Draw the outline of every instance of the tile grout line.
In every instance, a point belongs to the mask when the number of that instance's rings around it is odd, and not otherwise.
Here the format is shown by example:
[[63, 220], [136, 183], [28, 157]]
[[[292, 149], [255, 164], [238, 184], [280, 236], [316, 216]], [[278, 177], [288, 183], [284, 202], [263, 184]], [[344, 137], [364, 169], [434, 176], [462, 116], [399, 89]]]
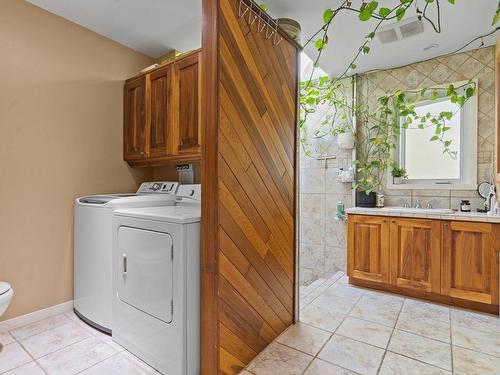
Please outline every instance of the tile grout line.
[[[94, 338], [113, 349], [109, 344], [102, 340], [98, 337], [94, 335], [94, 330], [89, 326], [90, 330], [87, 330], [90, 336], [87, 337], [65, 346], [54, 351], [46, 354], [36, 359], [23, 344], [21, 341], [49, 331], [56, 328], [61, 327], [62, 325], [71, 323], [78, 326], [80, 322], [85, 325], [83, 321], [76, 321], [67, 316], [65, 313], [54, 315], [54, 316], [63, 315], [69, 319], [69, 322], [65, 322], [43, 330], [35, 334], [24, 337], [19, 339], [12, 334], [11, 331], [5, 331], [15, 340], [11, 343], [17, 343], [21, 348], [33, 361], [20, 365], [6, 371], [10, 371], [18, 369], [21, 367], [33, 362], [40, 367], [41, 370], [46, 374], [48, 374], [47, 370], [43, 367], [39, 361], [40, 359], [58, 352], [79, 343], [91, 338]], [[92, 367], [97, 365], [102, 362], [120, 353], [121, 352], [116, 352], [116, 353], [74, 374], [75, 375]], [[18, 328], [21, 328], [38, 323], [39, 322], [35, 322]], [[86, 329], [83, 326], [82, 329]]]
[[[324, 361], [333, 365], [337, 366], [336, 364], [330, 362], [320, 358], [318, 356], [332, 338], [338, 330], [339, 328], [350, 315], [350, 314], [361, 299], [367, 292], [367, 290], [361, 289], [365, 291], [359, 297], [348, 312], [344, 317], [340, 323], [325, 342], [313, 358], [309, 364], [306, 368], [302, 373], [302, 375], [306, 372], [311, 365], [314, 360], [316, 359]], [[335, 281], [330, 287], [336, 284], [341, 278], [345, 276], [345, 273], [344, 276], [342, 276]], [[350, 371], [352, 370], [348, 369], [346, 370]]]
[[[49, 374], [48, 373], [45, 368], [41, 366], [41, 365], [37, 360], [25, 347], [21, 342], [19, 338], [19, 340], [11, 334], [11, 335], [13, 338], [18, 344], [24, 352], [28, 354], [28, 356], [32, 358], [34, 363], [39, 367], [40, 367], [45, 374]], [[27, 365], [29, 363], [27, 363], [20, 366], [19, 366], [7, 371], [11, 371], [17, 369], [18, 369], [23, 366]], [[33, 337], [34, 335], [30, 336], [28, 337]]]
[[[449, 319], [450, 337], [450, 346], [451, 364], [451, 368], [452, 374], [455, 373], [454, 368], [454, 363], [453, 344], [452, 323], [452, 319], [451, 308], [449, 308]], [[451, 195], [451, 192], [450, 193]]]
[[402, 310], [406, 301], [406, 297], [403, 297], [403, 301], [399, 310], [398, 314], [391, 332], [391, 334], [388, 341], [387, 342], [383, 355], [378, 368], [376, 374], [379, 374], [386, 356], [390, 343], [394, 334], [395, 329], [400, 317], [401, 313]]

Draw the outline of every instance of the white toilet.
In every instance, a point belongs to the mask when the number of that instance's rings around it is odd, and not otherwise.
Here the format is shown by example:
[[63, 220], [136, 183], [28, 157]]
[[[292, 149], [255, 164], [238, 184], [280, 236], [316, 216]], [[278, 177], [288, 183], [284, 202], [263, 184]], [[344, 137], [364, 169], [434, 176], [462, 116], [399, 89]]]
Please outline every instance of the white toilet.
[[[12, 299], [14, 293], [9, 283], [0, 281], [0, 317], [1, 317], [8, 307]], [[3, 347], [1, 342], [0, 345], [0, 351], [1, 353]]]
[[12, 289], [9, 283], [1, 281], [0, 282], [0, 317], [1, 317], [8, 307], [14, 294]]

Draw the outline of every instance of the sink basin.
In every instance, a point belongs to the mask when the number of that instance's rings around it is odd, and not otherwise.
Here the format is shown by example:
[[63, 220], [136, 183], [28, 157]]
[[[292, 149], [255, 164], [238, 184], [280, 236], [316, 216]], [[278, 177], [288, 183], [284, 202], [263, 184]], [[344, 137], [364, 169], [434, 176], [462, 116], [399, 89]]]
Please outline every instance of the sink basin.
[[454, 211], [450, 209], [442, 208], [424, 209], [426, 208], [416, 208], [394, 207], [385, 207], [381, 209], [384, 210], [389, 210], [394, 212], [409, 213], [417, 213], [438, 214], [452, 214]]

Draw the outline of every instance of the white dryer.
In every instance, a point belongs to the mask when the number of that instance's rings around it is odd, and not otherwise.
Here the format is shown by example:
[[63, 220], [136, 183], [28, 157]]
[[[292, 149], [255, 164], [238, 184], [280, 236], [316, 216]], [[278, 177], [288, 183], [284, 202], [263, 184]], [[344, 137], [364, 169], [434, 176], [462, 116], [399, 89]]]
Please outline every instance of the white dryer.
[[199, 375], [200, 371], [199, 337], [200, 315], [200, 243], [201, 185], [180, 185], [177, 194], [176, 206], [123, 209], [116, 210], [113, 215], [113, 271], [114, 275], [113, 330], [113, 340], [165, 375]]
[[74, 311], [81, 319], [98, 329], [109, 334], [112, 328], [112, 213], [114, 209], [128, 207], [175, 205], [175, 194], [178, 186], [178, 182], [144, 182], [135, 194], [118, 194], [80, 197], [75, 201], [74, 224], [75, 231], [74, 240]]

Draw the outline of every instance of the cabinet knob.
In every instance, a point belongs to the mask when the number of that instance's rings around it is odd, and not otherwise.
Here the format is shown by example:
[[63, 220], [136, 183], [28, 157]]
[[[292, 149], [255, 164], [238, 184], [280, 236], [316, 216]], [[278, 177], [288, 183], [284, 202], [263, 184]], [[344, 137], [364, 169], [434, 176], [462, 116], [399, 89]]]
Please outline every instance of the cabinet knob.
[[392, 220], [392, 223], [396, 223], [396, 221], [394, 220]]

